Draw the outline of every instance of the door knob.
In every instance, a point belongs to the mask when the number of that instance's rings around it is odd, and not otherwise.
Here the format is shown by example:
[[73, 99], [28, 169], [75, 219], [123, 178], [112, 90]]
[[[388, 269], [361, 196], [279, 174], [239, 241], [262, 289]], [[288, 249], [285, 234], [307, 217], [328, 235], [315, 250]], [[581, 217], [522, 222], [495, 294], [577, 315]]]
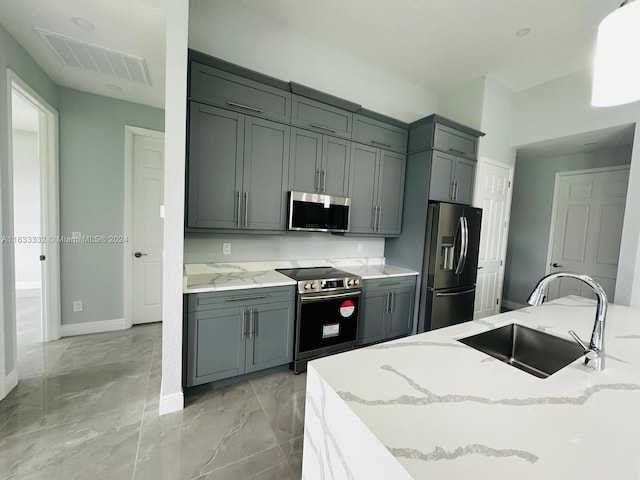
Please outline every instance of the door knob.
[[561, 265], [557, 263], [555, 263], [555, 262], [551, 264], [552, 267], [557, 268], [563, 268], [563, 265]]
[[135, 252], [134, 255], [137, 258], [139, 258], [143, 256], [147, 256], [148, 255], [140, 252]]

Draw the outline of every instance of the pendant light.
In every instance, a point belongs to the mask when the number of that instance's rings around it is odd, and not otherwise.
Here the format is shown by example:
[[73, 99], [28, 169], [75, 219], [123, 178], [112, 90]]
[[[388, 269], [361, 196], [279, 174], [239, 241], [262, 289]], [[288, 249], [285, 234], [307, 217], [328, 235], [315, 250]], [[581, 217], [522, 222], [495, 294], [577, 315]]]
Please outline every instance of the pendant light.
[[640, 100], [640, 1], [626, 0], [619, 8], [603, 19], [599, 26], [598, 31], [593, 77], [592, 106], [611, 106], [624, 104]]

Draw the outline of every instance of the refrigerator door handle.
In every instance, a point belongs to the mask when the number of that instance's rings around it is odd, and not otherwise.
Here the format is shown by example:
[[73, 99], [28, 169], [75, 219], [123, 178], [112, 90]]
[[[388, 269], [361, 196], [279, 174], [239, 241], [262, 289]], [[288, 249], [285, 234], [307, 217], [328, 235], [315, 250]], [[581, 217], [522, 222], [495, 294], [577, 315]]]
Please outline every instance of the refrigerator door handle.
[[447, 293], [443, 293], [439, 292], [434, 294], [437, 297], [445, 297], [456, 296], [470, 293], [474, 291], [475, 289], [475, 285], [474, 287], [466, 290], [453, 292]]
[[[460, 241], [460, 250], [459, 254], [458, 259], [454, 273], [458, 275], [462, 272], [465, 260], [465, 219], [462, 215], [459, 219], [458, 230], [461, 236]], [[457, 231], [456, 236], [457, 238]]]
[[463, 272], [466, 262], [468, 254], [469, 240], [469, 231], [468, 227], [467, 218], [463, 216], [460, 218], [462, 222], [461, 233], [462, 233], [461, 244], [461, 251], [460, 260], [456, 269], [455, 273], [460, 274]]

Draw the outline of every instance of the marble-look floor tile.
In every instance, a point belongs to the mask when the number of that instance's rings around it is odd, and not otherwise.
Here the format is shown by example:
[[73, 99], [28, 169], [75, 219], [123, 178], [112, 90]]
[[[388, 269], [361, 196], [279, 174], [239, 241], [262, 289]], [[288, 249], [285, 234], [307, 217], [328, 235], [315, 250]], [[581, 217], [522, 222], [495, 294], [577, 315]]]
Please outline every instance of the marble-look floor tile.
[[263, 409], [269, 420], [270, 424], [279, 443], [299, 437], [303, 432], [306, 382], [306, 373], [295, 375], [291, 372], [282, 372], [252, 379], [251, 383]]
[[293, 480], [300, 477], [295, 477], [291, 471], [284, 456], [278, 447], [274, 447], [262, 452], [252, 455], [237, 462], [212, 472], [204, 476], [198, 478], [198, 480]]
[[273, 432], [250, 384], [246, 383], [224, 387], [191, 398], [183, 411], [159, 417], [157, 411], [149, 411], [145, 413], [135, 474], [135, 479], [191, 479], [203, 476], [212, 471], [277, 445]]
[[90, 419], [28, 433], [21, 433], [0, 439], [0, 471], [4, 480], [15, 480], [126, 479], [132, 479], [137, 446], [140, 430], [140, 421], [135, 418], [116, 415], [104, 415]]
[[302, 461], [303, 443], [304, 437], [300, 436], [292, 440], [279, 444], [293, 474], [295, 479], [300, 479], [302, 475]]

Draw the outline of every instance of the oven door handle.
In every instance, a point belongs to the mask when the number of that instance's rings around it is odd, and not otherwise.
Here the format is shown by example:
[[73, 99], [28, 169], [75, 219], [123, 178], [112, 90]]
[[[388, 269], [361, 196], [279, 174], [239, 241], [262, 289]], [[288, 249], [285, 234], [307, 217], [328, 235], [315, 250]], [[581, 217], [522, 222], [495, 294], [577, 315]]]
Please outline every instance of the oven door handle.
[[317, 296], [301, 297], [299, 299], [301, 303], [312, 302], [318, 300], [337, 299], [342, 298], [353, 297], [357, 297], [361, 295], [361, 290], [356, 292], [352, 292], [341, 294], [333, 294]]

